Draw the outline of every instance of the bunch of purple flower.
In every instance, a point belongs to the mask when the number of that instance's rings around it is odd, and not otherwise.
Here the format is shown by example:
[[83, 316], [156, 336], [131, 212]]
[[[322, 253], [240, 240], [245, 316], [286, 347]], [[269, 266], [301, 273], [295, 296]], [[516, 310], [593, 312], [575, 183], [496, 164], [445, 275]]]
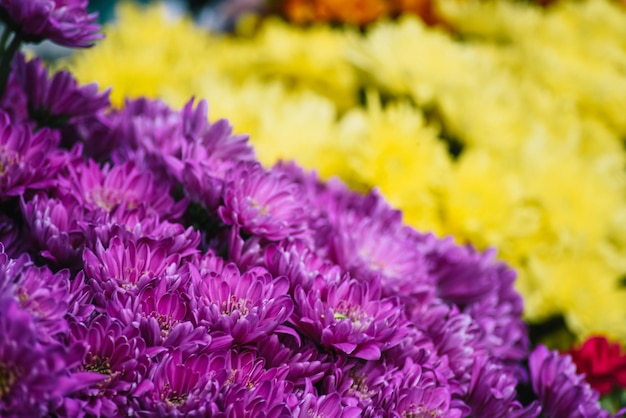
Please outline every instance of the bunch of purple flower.
[[[160, 102], [139, 99], [118, 110], [109, 109], [108, 96], [92, 86], [80, 87], [67, 71], [50, 76], [40, 59], [28, 61], [18, 52], [1, 60], [12, 62], [0, 106], [0, 416], [61, 416], [368, 417], [603, 417], [597, 394], [577, 375], [570, 358], [538, 346], [532, 353], [522, 314], [522, 300], [513, 288], [515, 272], [496, 260], [494, 252], [484, 253], [410, 229], [374, 190], [365, 196], [351, 191], [338, 181], [325, 182], [287, 162], [267, 170], [258, 163], [246, 137], [234, 135], [227, 121], [208, 122], [207, 103], [191, 101], [179, 112]], [[82, 46], [98, 37], [84, 1], [0, 0], [0, 15], [15, 38], [37, 40], [47, 37], [67, 45]]]

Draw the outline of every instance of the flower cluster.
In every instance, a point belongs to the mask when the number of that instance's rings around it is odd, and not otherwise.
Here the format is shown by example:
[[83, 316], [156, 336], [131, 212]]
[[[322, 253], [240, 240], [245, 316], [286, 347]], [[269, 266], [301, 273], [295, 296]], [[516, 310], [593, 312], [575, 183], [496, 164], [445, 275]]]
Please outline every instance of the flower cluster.
[[[122, 109], [109, 109], [104, 96], [77, 84], [70, 73], [49, 77], [47, 71], [32, 71], [43, 64], [19, 56], [6, 93], [22, 99], [1, 101], [0, 254], [0, 415], [10, 417], [37, 416], [133, 416], [298, 417], [517, 416], [521, 417], [610, 416], [598, 404], [598, 395], [576, 371], [571, 359], [541, 345], [531, 353], [527, 329], [522, 320], [522, 299], [513, 288], [515, 272], [486, 252], [410, 228], [376, 190], [362, 195], [337, 180], [325, 182], [294, 164], [282, 163], [267, 169], [260, 165], [245, 137], [234, 135], [227, 120], [208, 122], [207, 102], [190, 100], [180, 112], [150, 99], [129, 100]], [[38, 116], [60, 111], [66, 116], [49, 125]], [[523, 385], [531, 395], [521, 396]]]
[[[453, 30], [453, 34], [427, 26], [410, 16], [373, 25], [364, 30], [320, 24], [301, 27], [272, 19], [261, 19], [253, 30], [244, 18], [237, 34], [208, 34], [188, 21], [167, 18], [157, 9], [121, 8], [117, 25], [109, 28], [107, 41], [74, 57], [71, 67], [83, 82], [98, 81], [113, 88], [112, 101], [122, 107], [124, 95], [157, 97], [179, 107], [193, 94], [208, 98], [213, 116], [230, 118], [237, 132], [250, 134], [260, 161], [268, 168], [280, 159], [295, 159], [302, 167], [316, 170], [324, 180], [337, 175], [353, 188], [366, 191], [376, 186], [392, 205], [402, 210], [408, 225], [475, 245], [480, 250], [496, 246], [500, 258], [518, 270], [516, 288], [525, 299], [525, 318], [534, 325], [563, 324], [545, 340], [553, 348], [565, 348], [592, 335], [605, 335], [626, 345], [626, 290], [619, 283], [626, 270], [626, 197], [625, 154], [622, 144], [626, 133], [624, 114], [626, 91], [623, 74], [626, 7], [611, 0], [554, 3], [550, 8], [510, 1], [489, 2], [437, 0], [436, 7]], [[302, 1], [275, 3], [365, 5], [376, 1]]]

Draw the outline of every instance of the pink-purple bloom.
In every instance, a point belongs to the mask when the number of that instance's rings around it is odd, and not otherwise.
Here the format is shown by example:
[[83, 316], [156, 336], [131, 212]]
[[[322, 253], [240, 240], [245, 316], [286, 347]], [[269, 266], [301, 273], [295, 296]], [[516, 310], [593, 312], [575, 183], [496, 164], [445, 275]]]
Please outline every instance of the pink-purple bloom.
[[97, 14], [88, 14], [87, 9], [88, 0], [0, 0], [0, 17], [8, 27], [14, 31], [26, 42], [38, 42], [47, 39], [61, 45], [73, 47], [87, 47], [92, 45], [95, 40], [102, 38], [98, 33], [100, 27], [96, 24]]
[[49, 75], [40, 60], [11, 59], [22, 41], [49, 38], [81, 47], [94, 40], [93, 17], [84, 13], [85, 1], [0, 1], [0, 17], [10, 22], [0, 67], [0, 225], [0, 416], [263, 417], [532, 417], [609, 417], [598, 404], [598, 395], [575, 370], [570, 358], [540, 346], [529, 356], [530, 339], [522, 318], [523, 302], [514, 288], [515, 272], [497, 259], [493, 250], [482, 251], [411, 229], [376, 190], [361, 195], [337, 180], [325, 181], [289, 162], [265, 169], [256, 159], [247, 137], [234, 135], [228, 120], [209, 121], [207, 102], [190, 100], [181, 111], [155, 100], [137, 99], [116, 110], [110, 110], [107, 97], [93, 86], [80, 87], [68, 71]]
[[99, 92], [98, 85], [94, 83], [80, 87], [72, 74], [64, 70], [59, 71], [50, 76], [46, 67], [40, 58], [34, 58], [27, 62], [23, 55], [17, 54], [14, 66], [16, 71], [12, 73], [26, 95], [29, 118], [41, 126], [60, 127], [69, 122], [76, 123], [87, 117], [92, 116], [104, 111], [109, 105], [108, 91]]
[[581, 418], [594, 417], [611, 417], [609, 413], [601, 408], [599, 401], [599, 395], [597, 391], [593, 390], [585, 380], [583, 376], [576, 373], [576, 367], [570, 355], [562, 355], [555, 351], [550, 351], [544, 345], [540, 345], [529, 355], [529, 364], [532, 386], [540, 404], [542, 416], [550, 418], [563, 417]]
[[40, 341], [40, 331], [33, 316], [26, 310], [20, 308], [16, 300], [0, 295], [0, 367], [0, 416], [9, 417], [42, 416], [50, 409], [62, 405], [64, 397], [82, 388], [102, 380], [100, 376], [89, 373], [73, 372], [69, 371], [78, 364], [84, 354], [84, 347], [75, 344], [69, 348], [55, 342], [45, 343]]
[[225, 333], [232, 336], [237, 343], [249, 343], [268, 338], [272, 333], [279, 332], [294, 333], [285, 324], [293, 310], [293, 302], [287, 292], [289, 285], [288, 280], [284, 277], [273, 278], [264, 268], [256, 267], [241, 274], [235, 264], [228, 264], [219, 272], [209, 272], [196, 282], [194, 293], [198, 298], [197, 316], [201, 324], [205, 324], [209, 329]]
[[292, 320], [302, 333], [314, 339], [324, 347], [334, 349], [353, 357], [369, 360], [376, 360], [380, 358], [383, 351], [391, 348], [398, 344], [407, 332], [409, 325], [397, 306], [397, 301], [390, 299], [380, 299], [379, 288], [374, 284], [361, 283], [345, 278], [342, 283], [329, 285], [327, 289], [315, 289], [307, 293], [301, 288], [297, 289], [294, 299], [297, 306]]
[[219, 215], [226, 224], [240, 226], [244, 232], [260, 236], [275, 241], [299, 235], [305, 231], [307, 215], [305, 210], [306, 206], [299, 194], [298, 186], [286, 177], [271, 171], [266, 171], [259, 163], [241, 163], [227, 173], [223, 194], [224, 198], [224, 205], [219, 208]]
[[59, 143], [58, 133], [45, 128], [33, 133], [33, 127], [25, 123], [14, 123], [6, 113], [0, 111], [0, 201], [4, 201], [11, 197], [23, 195], [27, 190], [47, 188], [56, 184], [55, 175], [65, 161], [64, 154], [56, 148]]

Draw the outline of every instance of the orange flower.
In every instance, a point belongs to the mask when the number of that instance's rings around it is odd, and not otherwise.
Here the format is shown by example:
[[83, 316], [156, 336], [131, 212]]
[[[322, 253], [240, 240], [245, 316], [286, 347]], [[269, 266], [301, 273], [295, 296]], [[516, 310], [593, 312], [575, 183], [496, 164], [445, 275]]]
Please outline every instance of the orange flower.
[[286, 17], [294, 23], [303, 24], [315, 22], [337, 22], [353, 24], [361, 26], [372, 22], [378, 19], [390, 16], [396, 16], [403, 13], [411, 13], [419, 16], [428, 24], [441, 23], [434, 13], [433, 6], [433, 0], [283, 0], [282, 9]]
[[340, 22], [361, 25], [369, 23], [381, 17], [386, 16], [391, 12], [391, 3], [385, 0], [286, 0], [283, 5], [284, 12], [289, 19], [297, 23], [324, 22]]

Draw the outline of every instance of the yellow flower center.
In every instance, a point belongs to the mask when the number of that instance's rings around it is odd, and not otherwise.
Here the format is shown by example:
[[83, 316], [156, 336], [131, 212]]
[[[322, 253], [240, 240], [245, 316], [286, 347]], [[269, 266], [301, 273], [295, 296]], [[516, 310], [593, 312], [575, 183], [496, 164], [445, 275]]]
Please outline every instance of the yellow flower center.
[[111, 368], [110, 363], [108, 358], [101, 357], [99, 356], [95, 356], [89, 353], [87, 358], [91, 357], [88, 361], [84, 366], [85, 370], [98, 373], [105, 375], [111, 375]]
[[252, 305], [252, 301], [248, 299], [239, 298], [235, 295], [231, 295], [229, 299], [221, 303], [221, 313], [227, 315], [231, 315], [233, 311], [238, 310], [243, 318], [249, 314], [249, 310]]
[[15, 375], [9, 371], [9, 370], [5, 365], [0, 363], [0, 398], [4, 397], [4, 396], [9, 394], [14, 383], [16, 379]]

